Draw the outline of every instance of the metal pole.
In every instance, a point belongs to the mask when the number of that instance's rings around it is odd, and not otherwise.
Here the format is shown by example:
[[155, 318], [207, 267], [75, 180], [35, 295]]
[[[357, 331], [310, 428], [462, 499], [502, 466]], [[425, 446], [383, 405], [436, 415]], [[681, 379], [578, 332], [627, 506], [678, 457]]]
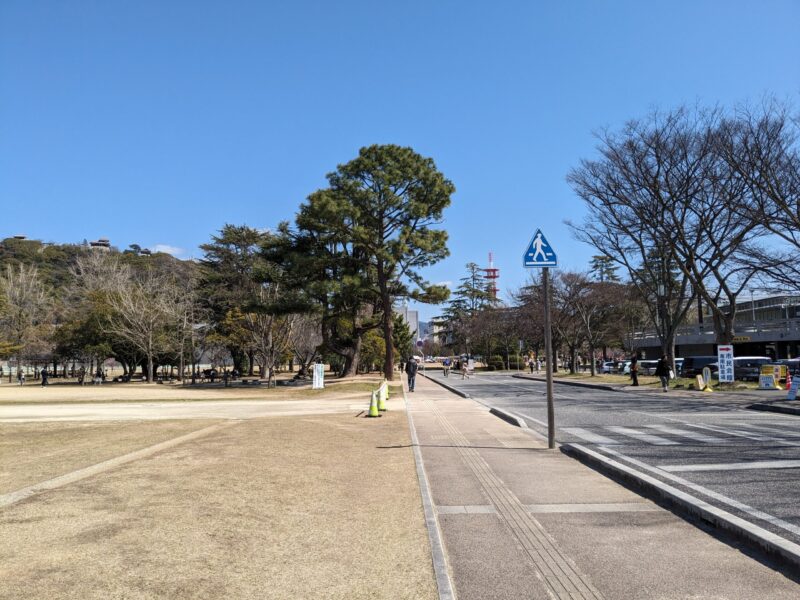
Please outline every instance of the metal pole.
[[546, 384], [548, 427], [548, 446], [551, 450], [555, 448], [555, 429], [554, 414], [553, 391], [553, 366], [552, 362], [553, 358], [551, 330], [550, 295], [549, 268], [543, 267], [544, 315], [544, 331], [545, 343], [546, 375]]

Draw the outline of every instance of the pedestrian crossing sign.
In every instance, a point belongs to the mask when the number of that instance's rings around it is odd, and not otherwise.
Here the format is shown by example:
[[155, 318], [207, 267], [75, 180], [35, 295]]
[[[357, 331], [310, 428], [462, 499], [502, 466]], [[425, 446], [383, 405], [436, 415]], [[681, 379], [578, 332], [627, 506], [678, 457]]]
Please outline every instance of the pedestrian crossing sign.
[[524, 254], [523, 261], [524, 267], [533, 268], [553, 267], [557, 266], [557, 258], [556, 254], [542, 233], [538, 228]]

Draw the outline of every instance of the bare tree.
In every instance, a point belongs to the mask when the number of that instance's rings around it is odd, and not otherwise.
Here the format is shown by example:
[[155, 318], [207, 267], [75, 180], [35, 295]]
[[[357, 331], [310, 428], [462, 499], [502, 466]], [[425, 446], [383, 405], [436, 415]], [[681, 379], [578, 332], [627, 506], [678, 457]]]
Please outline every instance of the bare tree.
[[619, 134], [600, 133], [600, 160], [584, 161], [568, 175], [568, 180], [590, 210], [583, 226], [571, 225], [575, 237], [589, 243], [627, 269], [631, 281], [645, 300], [665, 354], [673, 356], [676, 330], [684, 321], [695, 296], [701, 296], [712, 309], [718, 343], [732, 341], [736, 299], [753, 275], [752, 269], [740, 259], [742, 251], [751, 244], [757, 232], [754, 221], [741, 218], [740, 206], [748, 201], [747, 189], [742, 180], [720, 157], [717, 147], [721, 116], [719, 110], [690, 112], [684, 108], [665, 114], [654, 112], [645, 121], [630, 121]]
[[36, 267], [20, 264], [17, 268], [7, 265], [5, 273], [0, 278], [0, 292], [4, 299], [4, 309], [0, 317], [0, 332], [7, 339], [17, 358], [17, 368], [20, 369], [22, 357], [36, 355], [49, 351], [52, 326], [48, 318], [51, 303], [44, 285], [39, 277]]
[[759, 223], [782, 244], [775, 244], [768, 250], [755, 247], [747, 247], [749, 262], [763, 275], [766, 283], [773, 282], [785, 288], [800, 290], [800, 267], [795, 258], [800, 246], [800, 127], [797, 117], [792, 117], [789, 106], [768, 100], [760, 108], [741, 108], [733, 118], [726, 119], [722, 124], [716, 140], [718, 151], [729, 167], [745, 182], [749, 190], [749, 201], [738, 206], [742, 219]]
[[319, 354], [319, 349], [322, 343], [321, 321], [318, 316], [310, 314], [302, 314], [296, 316], [294, 324], [289, 337], [289, 346], [299, 366], [298, 377], [307, 377], [309, 368]]

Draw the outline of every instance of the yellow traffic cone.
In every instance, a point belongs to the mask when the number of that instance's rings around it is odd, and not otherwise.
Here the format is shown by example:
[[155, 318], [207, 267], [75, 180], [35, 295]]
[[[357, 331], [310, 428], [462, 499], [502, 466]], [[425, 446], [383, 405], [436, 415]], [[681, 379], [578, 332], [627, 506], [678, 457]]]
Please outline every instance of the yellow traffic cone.
[[378, 411], [386, 411], [386, 408], [384, 396], [387, 395], [388, 390], [388, 386], [384, 384], [378, 392]]
[[378, 411], [377, 396], [376, 392], [374, 390], [372, 393], [368, 416], [371, 417], [377, 417], [381, 416]]

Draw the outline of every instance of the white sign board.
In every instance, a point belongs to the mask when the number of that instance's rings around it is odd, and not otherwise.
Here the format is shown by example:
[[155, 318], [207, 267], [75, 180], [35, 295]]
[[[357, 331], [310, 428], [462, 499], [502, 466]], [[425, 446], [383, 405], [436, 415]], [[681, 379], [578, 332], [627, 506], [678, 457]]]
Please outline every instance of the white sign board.
[[800, 386], [800, 375], [799, 377], [794, 378], [791, 385], [787, 396], [787, 400], [796, 400], [798, 389]]
[[759, 376], [759, 389], [776, 389], [776, 383], [774, 375], [763, 375], [763, 374]]
[[316, 363], [313, 367], [313, 374], [312, 389], [324, 389], [324, 370], [325, 366], [321, 363]]
[[718, 379], [720, 383], [732, 383], [734, 380], [734, 350], [732, 345], [720, 345], [718, 348]]

